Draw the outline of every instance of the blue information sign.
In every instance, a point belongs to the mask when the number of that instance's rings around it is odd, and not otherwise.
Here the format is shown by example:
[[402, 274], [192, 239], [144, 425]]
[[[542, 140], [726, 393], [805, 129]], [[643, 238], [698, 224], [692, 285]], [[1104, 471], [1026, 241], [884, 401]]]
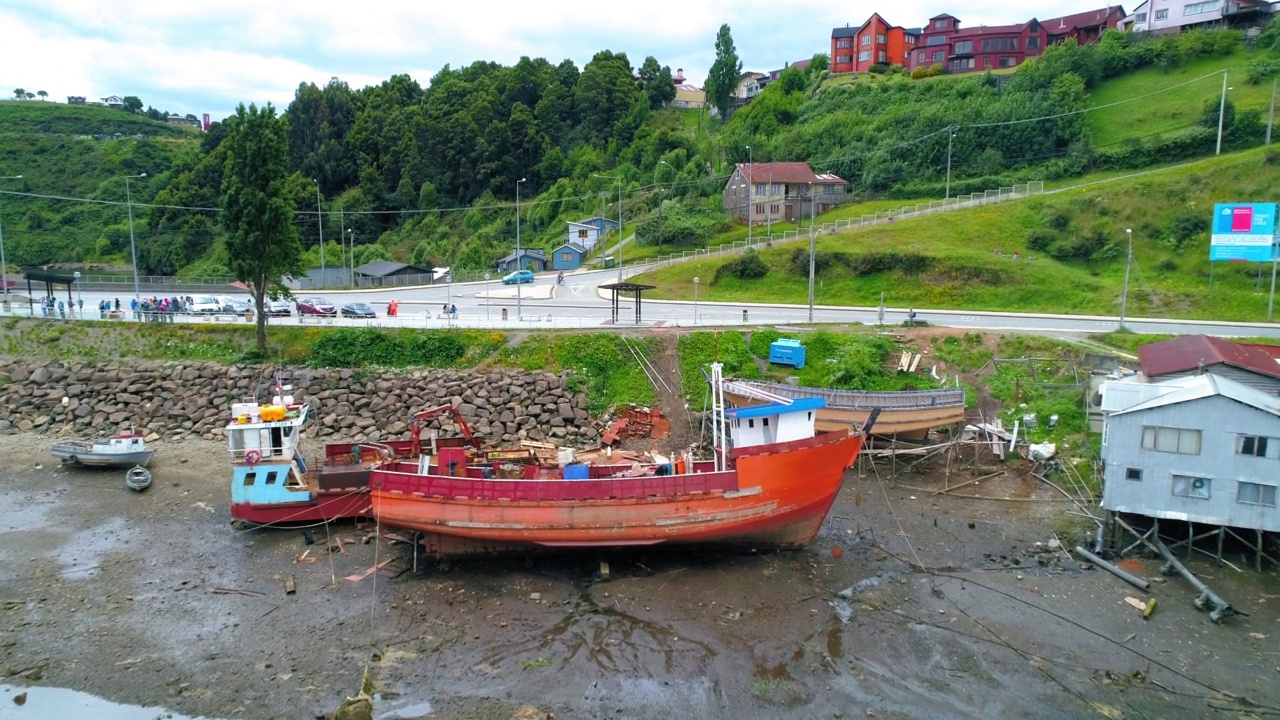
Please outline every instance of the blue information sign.
[[1259, 262], [1271, 261], [1275, 252], [1277, 203], [1219, 203], [1214, 206], [1210, 252], [1210, 261], [1236, 261]]

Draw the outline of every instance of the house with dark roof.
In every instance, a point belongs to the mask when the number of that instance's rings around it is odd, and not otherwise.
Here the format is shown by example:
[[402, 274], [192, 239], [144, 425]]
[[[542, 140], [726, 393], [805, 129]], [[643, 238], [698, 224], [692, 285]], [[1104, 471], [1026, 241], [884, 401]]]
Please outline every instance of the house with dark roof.
[[830, 73], [865, 72], [875, 65], [890, 65], [906, 67], [908, 54], [917, 45], [918, 33], [890, 24], [878, 13], [874, 13], [857, 29], [847, 26], [833, 29], [831, 37], [830, 58]]
[[1221, 376], [1272, 395], [1280, 394], [1280, 346], [1240, 343], [1204, 335], [1192, 335], [1144, 345], [1139, 348], [1139, 362], [1142, 374], [1151, 381], [1185, 378], [1205, 374]]
[[352, 271], [354, 284], [363, 287], [389, 287], [422, 284], [431, 284], [436, 276], [433, 270], [397, 262], [382, 260], [376, 260], [357, 267]]
[[738, 163], [723, 192], [722, 201], [725, 212], [740, 221], [758, 224], [775, 221], [793, 221], [811, 214], [818, 214], [828, 211], [845, 200], [846, 181], [835, 174], [816, 174], [806, 162], [775, 162], [771, 163]]
[[569, 221], [567, 225], [566, 243], [572, 243], [583, 247], [585, 251], [589, 252], [596, 246], [601, 233], [599, 224], [587, 222], [575, 222]]
[[1126, 16], [1122, 6], [1116, 5], [1046, 20], [1042, 22], [1048, 35], [1049, 45], [1061, 42], [1072, 37], [1081, 45], [1097, 42], [1105, 31], [1118, 28]]
[[566, 242], [553, 251], [552, 262], [552, 270], [572, 271], [579, 268], [589, 252], [588, 248], [576, 242]]
[[512, 252], [497, 261], [497, 267], [500, 272], [507, 273], [523, 269], [529, 269], [535, 272], [541, 272], [547, 269], [548, 260], [543, 249], [522, 248], [521, 250]]

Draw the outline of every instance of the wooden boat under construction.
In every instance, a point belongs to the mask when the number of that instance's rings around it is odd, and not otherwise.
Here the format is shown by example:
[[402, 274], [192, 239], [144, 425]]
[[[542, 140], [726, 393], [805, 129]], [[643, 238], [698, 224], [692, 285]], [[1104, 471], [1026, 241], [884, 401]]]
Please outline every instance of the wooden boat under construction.
[[719, 366], [713, 366], [713, 460], [694, 460], [688, 456], [669, 463], [556, 467], [516, 466], [471, 455], [466, 448], [440, 447], [435, 457], [401, 458], [370, 470], [369, 484], [374, 514], [381, 524], [421, 533], [426, 552], [437, 557], [474, 554], [526, 554], [568, 549], [697, 544], [769, 549], [799, 549], [813, 542], [838, 492], [844, 471], [852, 465], [863, 445], [864, 433], [846, 426], [830, 432], [815, 432], [817, 412], [825, 402], [816, 398], [725, 410], [719, 387]]
[[930, 429], [964, 422], [965, 398], [963, 389], [943, 389], [920, 391], [879, 392], [818, 388], [749, 380], [733, 379], [724, 382], [724, 396], [729, 404], [739, 407], [816, 397], [824, 400], [825, 405], [818, 410], [816, 431], [827, 432], [864, 426], [874, 409], [880, 411], [875, 423], [874, 435], [907, 439], [924, 439]]

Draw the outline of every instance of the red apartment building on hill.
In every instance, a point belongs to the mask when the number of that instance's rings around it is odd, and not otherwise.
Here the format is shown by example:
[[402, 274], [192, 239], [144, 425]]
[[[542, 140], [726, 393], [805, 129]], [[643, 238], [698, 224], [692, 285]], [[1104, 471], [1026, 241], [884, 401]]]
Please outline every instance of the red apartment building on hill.
[[[1104, 8], [1042, 21], [1033, 18], [1020, 24], [963, 28], [959, 19], [949, 14], [934, 16], [923, 28], [910, 30], [890, 26], [876, 13], [859, 29], [837, 28], [832, 31], [832, 73], [862, 72], [877, 63], [896, 65], [908, 70], [942, 64], [948, 73], [978, 72], [1016, 67], [1028, 58], [1040, 56], [1047, 45], [1071, 38], [1082, 44], [1097, 41], [1105, 30], [1116, 28], [1126, 15], [1121, 6], [1108, 6]], [[894, 29], [900, 31], [902, 39], [895, 45], [889, 40]]]
[[918, 31], [891, 25], [875, 12], [863, 25], [856, 29], [848, 26], [834, 29], [832, 33], [830, 58], [832, 73], [864, 72], [878, 63], [905, 67], [908, 55], [915, 46]]

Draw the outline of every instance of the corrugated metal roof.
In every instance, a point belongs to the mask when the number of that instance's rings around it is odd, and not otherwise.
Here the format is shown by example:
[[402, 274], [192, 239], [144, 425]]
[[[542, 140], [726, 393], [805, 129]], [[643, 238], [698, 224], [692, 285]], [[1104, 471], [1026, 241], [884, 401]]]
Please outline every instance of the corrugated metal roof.
[[1218, 375], [1206, 374], [1184, 382], [1182, 387], [1172, 392], [1148, 400], [1112, 414], [1121, 415], [1220, 395], [1270, 414], [1280, 416], [1280, 399], [1264, 392]]
[[1020, 33], [1026, 27], [1027, 23], [1008, 25], [998, 26], [980, 26], [960, 29], [950, 37], [957, 38], [999, 34], [1009, 34]]
[[1280, 346], [1274, 346], [1238, 343], [1206, 335], [1191, 335], [1178, 337], [1165, 341], [1144, 345], [1139, 348], [1139, 360], [1142, 372], [1148, 377], [1153, 378], [1197, 369], [1202, 365], [1226, 364], [1259, 373], [1272, 378], [1280, 378]]
[[1069, 32], [1081, 27], [1098, 27], [1106, 24], [1113, 11], [1119, 11], [1121, 17], [1125, 16], [1122, 6], [1117, 5], [1041, 21], [1041, 23], [1050, 34]]
[[820, 176], [814, 173], [808, 164], [803, 162], [776, 162], [772, 163], [757, 163], [753, 164], [739, 163], [737, 166], [748, 183], [807, 183], [824, 184], [845, 183], [843, 179], [833, 174], [824, 174]]

